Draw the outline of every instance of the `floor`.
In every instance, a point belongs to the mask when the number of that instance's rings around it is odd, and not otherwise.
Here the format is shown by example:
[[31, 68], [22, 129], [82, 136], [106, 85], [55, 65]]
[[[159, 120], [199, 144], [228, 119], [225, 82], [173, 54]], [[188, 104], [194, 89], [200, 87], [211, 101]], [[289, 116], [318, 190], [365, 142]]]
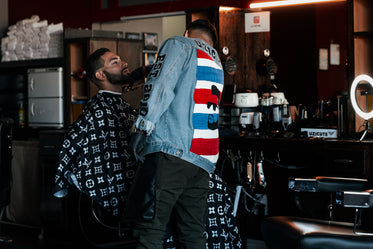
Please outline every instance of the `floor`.
[[[60, 235], [56, 236], [57, 235], [42, 233], [41, 229], [26, 227], [20, 227], [12, 225], [6, 225], [2, 224], [0, 227], [0, 248], [3, 249], [72, 249], [78, 249], [85, 248], [90, 249], [99, 248], [89, 243], [84, 237], [80, 236], [76, 236], [76, 239], [69, 236], [64, 237]], [[247, 239], [247, 249], [267, 249], [263, 241], [254, 239]], [[101, 244], [100, 248], [104, 247], [128, 249], [133, 249], [135, 248], [134, 244], [132, 240], [128, 240], [127, 243], [119, 245], [117, 244], [112, 244], [111, 246], [108, 244]]]
[[0, 248], [3, 249], [79, 249], [84, 248], [91, 249], [103, 247], [109, 248], [113, 248], [134, 249], [134, 242], [131, 240], [124, 243], [118, 244], [114, 244], [113, 242], [111, 247], [109, 243], [101, 244], [101, 246], [95, 246], [90, 243], [85, 239], [81, 237], [77, 237], [73, 238], [70, 236], [58, 236], [46, 235], [42, 236], [40, 232], [35, 230], [34, 231], [17, 228], [18, 229], [6, 229], [6, 234], [3, 230], [0, 234]]
[[261, 240], [248, 239], [247, 242], [247, 249], [268, 249], [263, 241]]

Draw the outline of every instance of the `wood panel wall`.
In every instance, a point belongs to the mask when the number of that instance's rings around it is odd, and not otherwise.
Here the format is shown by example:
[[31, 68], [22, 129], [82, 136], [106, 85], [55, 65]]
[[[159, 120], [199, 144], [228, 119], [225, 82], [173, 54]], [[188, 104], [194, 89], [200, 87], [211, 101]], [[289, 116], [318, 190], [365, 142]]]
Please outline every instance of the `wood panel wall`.
[[242, 85], [244, 89], [249, 89], [255, 92], [258, 92], [262, 89], [268, 88], [271, 82], [269, 75], [261, 75], [257, 73], [257, 64], [259, 60], [265, 59], [264, 52], [265, 49], [270, 49], [270, 39], [271, 37], [270, 32], [262, 32], [258, 33], [244, 33], [245, 39], [245, 49], [244, 47], [245, 54], [243, 58], [242, 57], [243, 63], [246, 67]]
[[[225, 71], [224, 80], [225, 86], [235, 85], [237, 91], [251, 90], [256, 93], [262, 85], [267, 85], [271, 82], [269, 76], [261, 76], [256, 73], [256, 64], [258, 60], [263, 58], [263, 51], [270, 46], [270, 32], [254, 33], [245, 33], [245, 24], [244, 22], [245, 14], [249, 11], [241, 9], [235, 9], [227, 11], [219, 11], [219, 8], [207, 8], [205, 9], [197, 9], [187, 10], [187, 24], [196, 19], [201, 18], [205, 18], [209, 20], [214, 24], [218, 31], [219, 41], [215, 48], [218, 50], [223, 66], [230, 56], [236, 59], [238, 71], [234, 74], [230, 75]], [[228, 48], [229, 52], [226, 56], [222, 51], [224, 47]]]

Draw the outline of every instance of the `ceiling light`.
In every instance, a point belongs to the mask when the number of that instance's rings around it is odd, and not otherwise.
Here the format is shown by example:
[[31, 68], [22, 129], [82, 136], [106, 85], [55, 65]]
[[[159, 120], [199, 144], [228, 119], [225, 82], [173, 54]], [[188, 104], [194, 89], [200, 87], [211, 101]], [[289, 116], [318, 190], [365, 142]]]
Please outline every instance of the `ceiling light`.
[[309, 4], [315, 3], [330, 2], [335, 2], [346, 1], [344, 0], [283, 0], [279, 1], [272, 1], [264, 2], [252, 3], [250, 4], [250, 8], [258, 8], [275, 7], [286, 6], [290, 5]]
[[127, 21], [138, 20], [152, 18], [159, 18], [173, 16], [185, 15], [185, 12], [183, 11], [178, 11], [176, 12], [167, 12], [151, 14], [140, 15], [132, 16], [124, 16], [120, 17], [120, 21], [124, 22]]
[[219, 9], [219, 11], [230, 11], [235, 9], [237, 8], [231, 7], [220, 6]]

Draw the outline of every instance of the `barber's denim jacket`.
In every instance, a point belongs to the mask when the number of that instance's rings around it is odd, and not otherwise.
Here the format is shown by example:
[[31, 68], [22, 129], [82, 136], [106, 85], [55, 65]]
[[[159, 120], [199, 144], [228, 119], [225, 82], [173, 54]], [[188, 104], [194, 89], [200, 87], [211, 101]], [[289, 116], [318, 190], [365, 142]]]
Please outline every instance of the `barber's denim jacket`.
[[219, 111], [218, 107], [224, 83], [224, 77], [221, 63], [216, 50], [200, 39], [193, 39], [179, 36], [175, 36], [165, 41], [159, 51], [157, 59], [150, 72], [146, 83], [143, 89], [143, 95], [140, 105], [139, 115], [134, 125], [136, 129], [146, 131], [146, 136], [140, 146], [144, 146], [140, 155], [144, 156], [154, 152], [163, 152], [180, 158], [198, 166], [210, 173], [214, 171], [219, 152], [218, 123]]

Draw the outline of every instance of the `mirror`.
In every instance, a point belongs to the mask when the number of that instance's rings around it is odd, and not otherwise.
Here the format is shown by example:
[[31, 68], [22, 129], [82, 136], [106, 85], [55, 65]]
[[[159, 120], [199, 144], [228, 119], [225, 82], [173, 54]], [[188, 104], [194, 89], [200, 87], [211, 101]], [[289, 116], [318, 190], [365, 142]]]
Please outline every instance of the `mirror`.
[[[333, 97], [344, 91], [348, 92], [348, 84], [345, 72], [345, 66], [347, 55], [347, 9], [346, 2], [332, 2], [334, 3], [313, 4], [265, 9], [271, 11], [271, 20], [270, 45], [271, 55], [278, 64], [278, 72], [276, 75], [276, 85], [285, 92], [287, 98], [291, 104], [297, 104], [312, 105], [316, 104], [318, 100]], [[328, 50], [328, 70], [320, 70], [318, 65], [319, 61], [318, 57], [320, 48], [324, 48]], [[339, 52], [338, 65], [330, 65], [330, 48], [331, 44], [339, 44]]]

